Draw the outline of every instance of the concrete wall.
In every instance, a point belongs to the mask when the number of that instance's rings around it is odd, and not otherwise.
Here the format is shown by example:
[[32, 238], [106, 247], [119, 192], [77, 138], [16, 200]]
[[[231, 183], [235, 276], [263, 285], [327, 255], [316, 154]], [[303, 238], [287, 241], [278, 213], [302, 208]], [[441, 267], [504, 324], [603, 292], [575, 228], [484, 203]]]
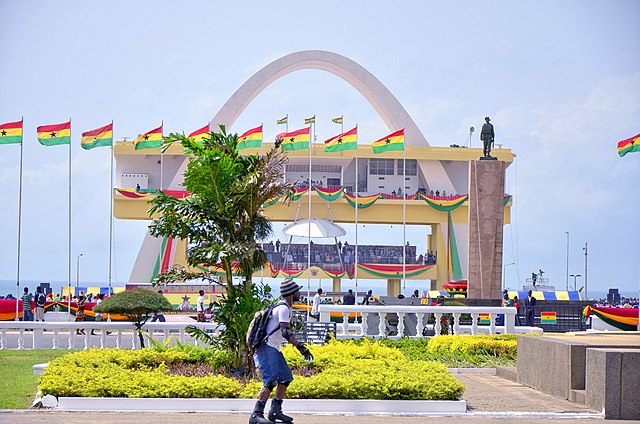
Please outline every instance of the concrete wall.
[[640, 420], [640, 349], [615, 349], [587, 348], [586, 353], [586, 406], [599, 411], [604, 408], [605, 418], [609, 419]]

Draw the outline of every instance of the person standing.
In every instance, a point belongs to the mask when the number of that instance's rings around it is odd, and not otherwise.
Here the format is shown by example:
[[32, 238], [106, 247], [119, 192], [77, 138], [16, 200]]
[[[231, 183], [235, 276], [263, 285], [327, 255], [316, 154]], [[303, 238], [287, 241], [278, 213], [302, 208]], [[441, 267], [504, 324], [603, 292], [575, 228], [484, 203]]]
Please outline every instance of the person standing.
[[36, 289], [35, 302], [36, 302], [35, 309], [35, 321], [40, 321], [44, 322], [44, 309], [46, 301], [46, 295], [42, 292], [42, 287], [38, 286]]
[[372, 290], [370, 290], [364, 295], [363, 302], [360, 304], [365, 305], [369, 305], [370, 303], [370, 299], [372, 296]]
[[355, 297], [352, 289], [349, 289], [347, 294], [343, 297], [343, 304], [346, 305], [355, 305], [356, 298]]
[[[166, 322], [166, 319], [162, 311], [157, 311], [159, 312], [155, 312], [151, 322], [159, 321], [160, 322]], [[157, 293], [163, 295], [164, 295], [162, 290], [158, 290]]]
[[532, 291], [529, 289], [527, 298], [525, 300], [525, 326], [533, 326], [535, 310], [537, 299], [532, 296]]
[[[282, 413], [282, 405], [285, 398], [288, 385], [293, 381], [293, 375], [281, 351], [281, 345], [286, 341], [296, 347], [307, 361], [313, 361], [313, 356], [305, 345], [297, 339], [291, 330], [290, 325], [292, 314], [292, 304], [300, 299], [300, 287], [292, 280], [284, 280], [280, 286], [280, 293], [284, 302], [280, 302], [272, 311], [266, 329], [268, 335], [265, 342], [257, 348], [254, 358], [262, 376], [263, 386], [259, 394], [252, 414], [249, 421], [250, 424], [270, 424], [274, 422], [291, 423], [293, 418]], [[271, 402], [271, 405], [267, 420], [264, 416], [264, 409], [274, 387], [276, 390], [275, 395]]]
[[320, 317], [319, 312], [319, 306], [321, 302], [321, 296], [323, 295], [323, 291], [322, 288], [317, 288], [317, 292], [314, 296], [310, 316], [316, 319], [316, 321], [319, 321]]
[[204, 290], [199, 290], [199, 295], [197, 299], [196, 311], [197, 313], [197, 322], [205, 322], [204, 309], [205, 311], [204, 302]]
[[[85, 298], [83, 292], [81, 291], [78, 297], [77, 302], [77, 309], [75, 317], [75, 322], [82, 322], [86, 321], [85, 310]], [[77, 335], [83, 334], [81, 335], [85, 335], [85, 330], [79, 328], [75, 330]]]
[[521, 323], [519, 315], [520, 303], [520, 301], [517, 295], [515, 295], [513, 299], [513, 306], [516, 308], [515, 323], [516, 326], [521, 326]]
[[23, 321], [33, 321], [34, 319], [31, 304], [33, 297], [29, 292], [28, 286], [24, 288], [24, 293], [21, 298], [22, 302], [23, 310]]
[[483, 151], [484, 157], [490, 157], [490, 153], [492, 145], [495, 139], [495, 134], [493, 125], [490, 122], [489, 116], [485, 117], [485, 122], [482, 127], [480, 134], [480, 138], [483, 142]]

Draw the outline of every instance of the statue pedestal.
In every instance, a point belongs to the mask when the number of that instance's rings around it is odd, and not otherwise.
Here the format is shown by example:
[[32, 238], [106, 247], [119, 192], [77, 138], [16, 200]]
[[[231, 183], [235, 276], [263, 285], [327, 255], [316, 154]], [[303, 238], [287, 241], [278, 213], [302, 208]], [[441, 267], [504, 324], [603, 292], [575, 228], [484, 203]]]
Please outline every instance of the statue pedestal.
[[502, 267], [504, 204], [504, 183], [506, 163], [495, 158], [481, 158], [479, 161], [470, 161], [469, 178], [469, 251], [468, 274], [468, 298], [479, 299], [500, 299], [502, 291]]

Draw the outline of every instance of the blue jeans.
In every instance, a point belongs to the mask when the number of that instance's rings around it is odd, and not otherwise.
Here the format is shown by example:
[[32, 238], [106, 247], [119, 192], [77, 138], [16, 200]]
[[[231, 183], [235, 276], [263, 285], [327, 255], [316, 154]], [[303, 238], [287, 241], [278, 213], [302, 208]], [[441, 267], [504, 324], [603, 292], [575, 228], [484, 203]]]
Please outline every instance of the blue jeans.
[[24, 310], [23, 313], [23, 321], [33, 321], [34, 319], [33, 312], [30, 310]]
[[263, 385], [266, 387], [274, 386], [274, 383], [279, 384], [285, 384], [293, 381], [293, 375], [282, 353], [278, 350], [266, 344], [257, 349], [254, 359], [262, 375]]

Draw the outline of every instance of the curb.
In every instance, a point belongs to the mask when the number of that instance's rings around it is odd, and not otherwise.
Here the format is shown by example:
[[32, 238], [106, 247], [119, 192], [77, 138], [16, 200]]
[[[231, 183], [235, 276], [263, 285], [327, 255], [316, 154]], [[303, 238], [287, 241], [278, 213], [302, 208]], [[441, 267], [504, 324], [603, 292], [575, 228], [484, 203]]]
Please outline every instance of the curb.
[[[209, 412], [232, 413], [249, 413], [253, 410], [256, 399], [187, 399], [145, 398], [116, 398], [58, 397], [58, 406], [53, 410], [62, 411], [110, 411], [167, 412]], [[347, 414], [352, 415], [419, 415], [466, 414], [466, 400], [450, 401], [389, 400], [298, 399], [286, 399], [287, 412], [302, 414], [319, 414], [326, 415], [329, 410], [331, 415]]]

